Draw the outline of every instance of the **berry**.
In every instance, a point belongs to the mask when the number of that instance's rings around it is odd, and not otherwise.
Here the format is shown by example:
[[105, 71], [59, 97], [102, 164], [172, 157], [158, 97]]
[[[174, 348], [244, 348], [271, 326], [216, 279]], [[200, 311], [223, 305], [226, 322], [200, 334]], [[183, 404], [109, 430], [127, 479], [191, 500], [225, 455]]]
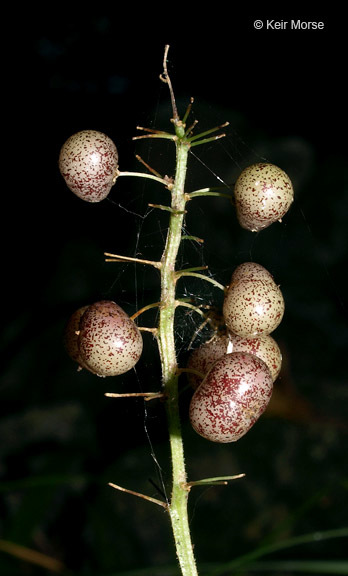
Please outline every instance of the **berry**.
[[[195, 370], [201, 373], [204, 377], [214, 362], [221, 357], [226, 354], [229, 350], [230, 339], [228, 334], [224, 334], [222, 335], [217, 335], [193, 351], [188, 359], [187, 368]], [[188, 379], [190, 384], [193, 388], [197, 388], [203, 380], [196, 374], [188, 372]]]
[[188, 372], [188, 379], [191, 386], [195, 389], [199, 386], [213, 364], [219, 359], [226, 354], [234, 352], [244, 352], [255, 355], [265, 362], [270, 370], [273, 382], [277, 379], [281, 368], [282, 360], [282, 355], [279, 347], [276, 341], [270, 335], [254, 337], [243, 337], [230, 333], [227, 334], [217, 335], [193, 351], [190, 356], [187, 364], [187, 368], [201, 373], [204, 377], [202, 378], [197, 374]]
[[118, 153], [115, 145], [111, 139], [106, 135], [100, 132], [92, 130], [85, 130], [76, 133], [67, 139], [61, 149], [59, 159], [59, 169], [69, 189], [80, 198], [88, 202], [99, 202], [106, 198], [116, 180], [118, 165]]
[[195, 431], [205, 438], [214, 442], [226, 443], [236, 441], [246, 434], [265, 410], [272, 395], [273, 385], [271, 374], [267, 366], [261, 359], [254, 355], [241, 352], [234, 352], [225, 355], [214, 363], [202, 383], [195, 391], [191, 400], [189, 413], [191, 423]]
[[280, 323], [283, 317], [285, 304], [282, 293], [280, 289], [275, 283], [270, 275], [265, 275], [263, 279], [259, 277], [252, 278], [247, 276], [232, 282], [226, 291], [223, 306], [223, 314], [226, 326], [233, 333], [243, 337], [253, 337], [261, 335], [267, 335], [274, 331]]
[[253, 337], [241, 337], [234, 334], [229, 334], [230, 345], [229, 350], [232, 352], [244, 352], [252, 354], [256, 356], [265, 362], [269, 369], [272, 377], [272, 381], [275, 382], [280, 372], [282, 361], [282, 355], [279, 347], [276, 341], [270, 335]]
[[142, 354], [143, 342], [140, 331], [125, 311], [114, 302], [104, 300], [89, 306], [80, 319], [80, 332], [78, 338], [78, 349], [84, 366], [94, 373], [100, 376], [113, 376], [122, 374], [133, 368]]
[[267, 269], [261, 265], [257, 263], [253, 262], [244, 262], [238, 266], [235, 270], [232, 275], [231, 282], [235, 282], [241, 279], [247, 279], [251, 280], [255, 279], [268, 280], [273, 280], [273, 277]]
[[78, 344], [78, 337], [80, 329], [80, 321], [84, 313], [88, 308], [88, 306], [84, 306], [75, 311], [71, 316], [68, 321], [65, 328], [64, 335], [64, 342], [65, 348], [70, 357], [82, 367], [83, 362], [80, 355]]
[[258, 231], [268, 226], [277, 221], [281, 221], [283, 217], [289, 209], [294, 197], [293, 187], [290, 179], [284, 171], [275, 165], [268, 163], [258, 163], [250, 166], [243, 170], [236, 182], [234, 190], [234, 195], [238, 221], [243, 228], [253, 231]]

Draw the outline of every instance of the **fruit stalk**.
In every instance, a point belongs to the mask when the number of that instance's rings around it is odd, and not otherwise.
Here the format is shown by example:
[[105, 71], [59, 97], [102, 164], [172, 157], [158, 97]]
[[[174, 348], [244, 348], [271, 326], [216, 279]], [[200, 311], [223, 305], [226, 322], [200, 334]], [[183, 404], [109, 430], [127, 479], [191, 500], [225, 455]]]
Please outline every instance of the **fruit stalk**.
[[189, 145], [184, 136], [180, 134], [180, 124], [176, 131], [178, 138], [176, 142], [176, 171], [174, 184], [171, 193], [171, 212], [166, 243], [162, 257], [161, 276], [161, 296], [160, 317], [158, 329], [158, 341], [162, 370], [162, 380], [163, 388], [166, 398], [166, 407], [172, 464], [172, 492], [168, 509], [170, 516], [177, 555], [183, 576], [197, 576], [197, 570], [193, 550], [188, 519], [187, 503], [188, 495], [183, 443], [179, 411], [178, 392], [178, 380], [179, 374], [176, 355], [174, 332], [174, 320], [176, 304], [176, 277], [175, 266], [181, 239], [186, 200], [184, 191]]

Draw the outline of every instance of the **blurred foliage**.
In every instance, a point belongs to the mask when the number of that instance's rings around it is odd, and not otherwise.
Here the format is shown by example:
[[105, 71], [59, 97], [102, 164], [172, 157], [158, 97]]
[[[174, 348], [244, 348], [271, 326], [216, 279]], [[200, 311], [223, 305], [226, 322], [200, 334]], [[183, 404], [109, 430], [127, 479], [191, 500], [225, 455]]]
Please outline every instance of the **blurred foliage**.
[[[347, 525], [347, 289], [346, 275], [348, 194], [347, 159], [343, 140], [345, 115], [338, 46], [331, 59], [327, 54], [329, 36], [298, 36], [295, 44], [291, 36], [255, 36], [250, 17], [241, 13], [230, 25], [235, 42], [220, 32], [188, 48], [172, 33], [149, 37], [147, 20], [139, 18], [126, 43], [120, 38], [118, 16], [109, 10], [74, 18], [47, 11], [32, 16], [17, 36], [20, 48], [12, 85], [23, 105], [16, 109], [15, 120], [22, 134], [21, 147], [25, 152], [13, 193], [6, 198], [6, 209], [14, 225], [4, 240], [5, 295], [1, 338], [2, 345], [0, 443], [0, 542], [15, 543], [60, 561], [72, 574], [102, 576], [149, 567], [150, 575], [175, 561], [169, 522], [162, 510], [107, 486], [110, 481], [159, 498], [162, 487], [156, 460], [161, 467], [165, 488], [170, 486], [170, 469], [163, 406], [157, 401], [106, 399], [104, 392], [157, 389], [161, 375], [153, 336], [144, 333], [145, 353], [134, 372], [110, 381], [77, 370], [63, 350], [62, 335], [67, 318], [78, 307], [101, 298], [113, 298], [129, 312], [159, 298], [155, 272], [104, 262], [103, 251], [154, 257], [161, 255], [167, 215], [149, 212], [147, 202], [163, 202], [163, 191], [151, 184], [123, 179], [101, 205], [85, 205], [67, 191], [56, 167], [60, 146], [73, 131], [89, 127], [107, 132], [119, 148], [121, 169], [139, 169], [134, 159], [135, 150], [157, 170], [172, 174], [175, 153], [168, 143], [131, 141], [137, 124], [170, 130], [170, 111], [167, 90], [159, 81], [164, 43], [171, 43], [170, 70], [181, 111], [195, 95], [194, 114], [202, 131], [227, 120], [231, 121], [226, 139], [193, 152], [188, 179], [189, 189], [233, 183], [242, 167], [262, 157], [283, 167], [295, 182], [296, 202], [284, 221], [256, 235], [239, 229], [232, 208], [227, 201], [208, 198], [191, 202], [187, 219], [187, 231], [206, 240], [202, 249], [189, 242], [182, 247], [181, 263], [208, 264], [218, 279], [227, 284], [234, 266], [250, 258], [268, 267], [282, 287], [287, 311], [276, 336], [284, 355], [284, 366], [269, 409], [257, 425], [237, 445], [211, 445], [192, 432], [186, 419], [190, 394], [183, 379], [183, 421], [189, 479], [245, 472], [246, 477], [225, 487], [195, 488], [190, 497], [191, 524], [197, 559], [203, 564], [228, 562], [255, 549], [301, 535], [336, 529]], [[316, 561], [342, 562], [347, 555], [341, 538], [280, 550], [271, 559], [301, 561]], [[0, 573], [9, 576], [37, 576], [51, 572], [0, 546]], [[184, 343], [200, 325], [198, 319], [183, 313], [178, 316], [178, 347], [182, 364], [187, 359]], [[220, 294], [190, 278], [179, 284], [184, 294], [219, 305]], [[254, 45], [252, 56], [236, 46]], [[292, 574], [279, 564], [276, 574]], [[143, 323], [154, 320], [149, 312]]]

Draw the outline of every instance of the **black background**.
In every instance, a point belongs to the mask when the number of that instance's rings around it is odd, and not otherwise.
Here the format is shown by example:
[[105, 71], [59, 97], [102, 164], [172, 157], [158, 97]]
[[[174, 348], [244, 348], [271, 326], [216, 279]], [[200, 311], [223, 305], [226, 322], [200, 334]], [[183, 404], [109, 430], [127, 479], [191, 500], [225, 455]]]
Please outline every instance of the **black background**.
[[[85, 204], [68, 191], [56, 166], [60, 147], [73, 132], [87, 128], [101, 130], [113, 138], [119, 150], [121, 170], [140, 169], [133, 156], [138, 152], [158, 170], [173, 175], [174, 151], [169, 143], [132, 141], [137, 124], [170, 131], [171, 108], [166, 86], [159, 81], [165, 44], [170, 44], [168, 66], [181, 114], [192, 95], [195, 99], [193, 114], [202, 130], [229, 120], [226, 139], [194, 151], [201, 161], [190, 157], [189, 189], [220, 184], [214, 173], [231, 186], [243, 166], [263, 158], [282, 166], [294, 180], [295, 202], [284, 221], [256, 235], [239, 229], [232, 207], [223, 200], [202, 199], [190, 208], [186, 224], [191, 233], [205, 238], [204, 252], [187, 249], [182, 259], [193, 258], [192, 266], [205, 262], [221, 282], [227, 283], [235, 265], [250, 258], [267, 266], [281, 285], [287, 310], [276, 336], [284, 354], [284, 368], [267, 415], [236, 445], [214, 446], [194, 435], [187, 422], [188, 393], [183, 395], [183, 420], [189, 475], [199, 477], [246, 472], [247, 478], [227, 488], [197, 489], [191, 500], [192, 533], [199, 562], [225, 562], [266, 542], [344, 526], [347, 482], [346, 439], [347, 379], [347, 172], [344, 20], [335, 11], [304, 15], [294, 10], [229, 9], [216, 3], [208, 7], [191, 5], [140, 9], [135, 6], [76, 10], [60, 6], [22, 11], [5, 19], [5, 66], [3, 227], [3, 305], [2, 340], [0, 487], [2, 491], [0, 538], [33, 548], [62, 561], [75, 574], [115, 574], [123, 570], [175, 563], [167, 518], [150, 504], [110, 490], [108, 480], [156, 496], [151, 480], [159, 483], [146, 429], [168, 486], [170, 473], [162, 405], [145, 405], [139, 400], [105, 400], [104, 391], [157, 389], [159, 368], [152, 336], [144, 334], [145, 353], [136, 371], [111, 383], [77, 371], [62, 347], [62, 332], [67, 318], [77, 307], [104, 297], [117, 300], [129, 313], [158, 297], [156, 274], [104, 262], [103, 251], [154, 258], [160, 256], [162, 237], [154, 234], [166, 225], [166, 216], [155, 212], [143, 219], [148, 202], [164, 202], [156, 185], [121, 178], [106, 201], [96, 205]], [[333, 540], [319, 546], [294, 547], [277, 557], [297, 559], [343, 559], [342, 540]], [[0, 551], [0, 566], [3, 574], [42, 574], [46, 571]], [[324, 30], [267, 30], [266, 19], [324, 21]], [[211, 287], [185, 282], [187, 292], [215, 303]], [[180, 358], [186, 358], [182, 343], [185, 324], [194, 331], [193, 323], [179, 317]], [[259, 18], [266, 24], [262, 30], [254, 30], [253, 21]]]

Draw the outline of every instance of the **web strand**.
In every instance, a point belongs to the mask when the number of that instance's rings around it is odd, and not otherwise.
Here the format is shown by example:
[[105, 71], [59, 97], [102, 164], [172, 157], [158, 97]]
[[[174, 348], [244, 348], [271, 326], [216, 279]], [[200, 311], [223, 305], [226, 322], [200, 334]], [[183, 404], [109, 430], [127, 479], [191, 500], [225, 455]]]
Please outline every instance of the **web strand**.
[[230, 189], [230, 186], [214, 171], [200, 158], [191, 150], [190, 153], [193, 157], [203, 165], [205, 169], [206, 169], [213, 175], [216, 180], [222, 184], [223, 184], [223, 186]]

